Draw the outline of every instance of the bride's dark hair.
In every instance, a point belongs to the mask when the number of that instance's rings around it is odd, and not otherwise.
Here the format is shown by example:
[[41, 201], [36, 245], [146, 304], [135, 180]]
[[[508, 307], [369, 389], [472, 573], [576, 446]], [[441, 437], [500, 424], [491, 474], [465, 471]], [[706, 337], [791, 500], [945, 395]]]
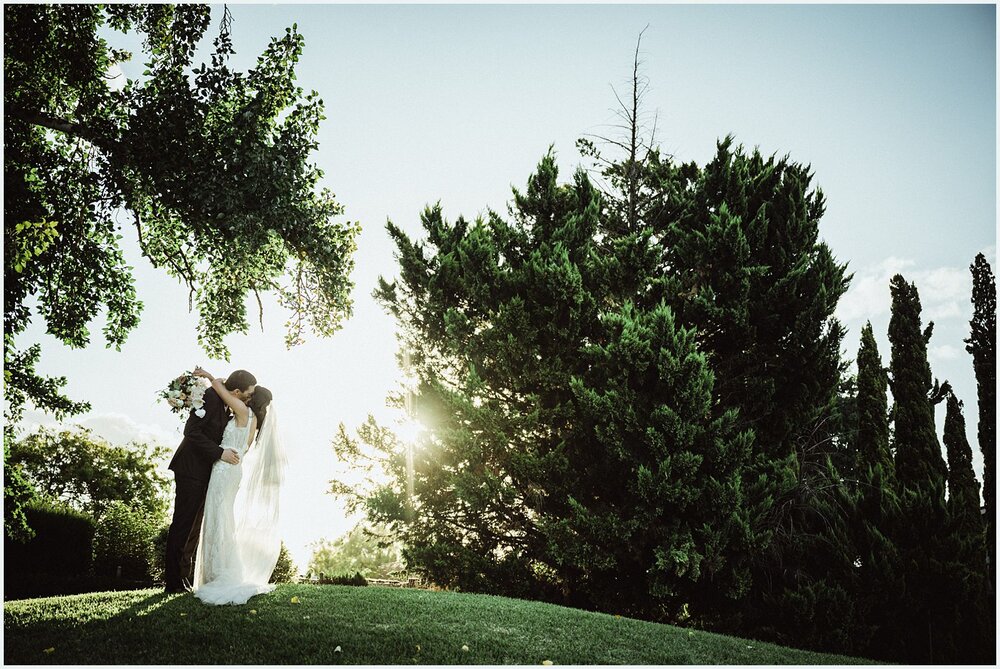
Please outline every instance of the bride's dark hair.
[[257, 428], [258, 432], [262, 428], [267, 412], [267, 408], [272, 400], [272, 394], [270, 390], [262, 386], [256, 386], [248, 405], [255, 415], [257, 419]]

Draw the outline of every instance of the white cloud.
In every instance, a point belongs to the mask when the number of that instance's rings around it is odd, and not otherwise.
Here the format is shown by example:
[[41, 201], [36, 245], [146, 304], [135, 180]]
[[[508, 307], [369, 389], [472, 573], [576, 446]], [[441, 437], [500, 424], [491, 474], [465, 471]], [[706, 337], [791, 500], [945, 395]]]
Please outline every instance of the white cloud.
[[964, 350], [952, 345], [945, 344], [938, 346], [932, 346], [928, 351], [928, 356], [932, 362], [955, 360], [960, 358], [965, 352]]
[[181, 435], [171, 433], [159, 425], [145, 424], [138, 423], [126, 415], [118, 413], [104, 413], [84, 417], [78, 424], [91, 430], [112, 444], [126, 444], [132, 441], [151, 443], [156, 443], [167, 446], [174, 445], [180, 441]]
[[43, 426], [52, 429], [72, 428], [74, 426], [80, 426], [91, 430], [94, 434], [115, 445], [124, 445], [131, 442], [154, 443], [169, 447], [177, 445], [182, 437], [179, 429], [173, 433], [159, 425], [138, 423], [126, 415], [112, 412], [97, 414], [87, 414], [81, 417], [75, 417], [60, 423], [47, 414], [36, 410], [27, 410], [20, 425], [29, 432]]
[[917, 269], [915, 261], [894, 257], [890, 257], [877, 264], [855, 272], [850, 289], [840, 300], [836, 313], [838, 318], [848, 324], [861, 322], [867, 319], [876, 319], [889, 313], [891, 305], [889, 282], [896, 273], [902, 274], [906, 280], [916, 285], [921, 301], [923, 322], [933, 321], [938, 322], [953, 319], [968, 319], [971, 315], [971, 275], [967, 266], [957, 267], [941, 267], [929, 269]]

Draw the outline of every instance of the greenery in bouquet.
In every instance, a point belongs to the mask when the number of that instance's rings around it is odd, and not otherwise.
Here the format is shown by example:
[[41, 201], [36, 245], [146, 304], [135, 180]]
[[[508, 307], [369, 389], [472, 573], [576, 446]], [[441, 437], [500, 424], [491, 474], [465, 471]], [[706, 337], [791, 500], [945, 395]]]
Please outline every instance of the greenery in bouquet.
[[192, 372], [186, 371], [175, 379], [163, 390], [159, 392], [159, 397], [170, 406], [171, 411], [180, 415], [187, 415], [192, 409], [198, 417], [204, 417], [204, 394], [208, 387], [204, 380], [196, 376]]

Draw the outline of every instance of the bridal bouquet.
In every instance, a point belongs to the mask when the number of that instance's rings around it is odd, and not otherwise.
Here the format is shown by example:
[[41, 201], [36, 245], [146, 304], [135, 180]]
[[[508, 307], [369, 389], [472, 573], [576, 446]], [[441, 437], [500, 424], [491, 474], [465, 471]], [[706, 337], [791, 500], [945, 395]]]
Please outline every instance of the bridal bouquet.
[[203, 397], [208, 387], [204, 380], [190, 372], [184, 372], [182, 375], [171, 381], [167, 388], [159, 392], [158, 396], [169, 404], [172, 412], [183, 415], [193, 409], [195, 414], [200, 418], [205, 416], [204, 403]]

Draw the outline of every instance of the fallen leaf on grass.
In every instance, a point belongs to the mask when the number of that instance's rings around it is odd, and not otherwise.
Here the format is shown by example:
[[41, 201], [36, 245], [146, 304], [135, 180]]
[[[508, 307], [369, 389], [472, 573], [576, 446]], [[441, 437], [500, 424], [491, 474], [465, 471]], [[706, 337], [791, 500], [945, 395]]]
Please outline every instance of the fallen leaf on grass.
[[250, 609], [252, 610], [249, 610], [249, 614], [252, 615], [256, 615], [257, 613], [258, 612], [254, 609]]
[[620, 619], [621, 617], [621, 615], [617, 614], [616, 613], [614, 617], [617, 619]]
[[747, 649], [753, 649], [753, 646], [751, 645], [747, 645]]
[[421, 651], [421, 647], [418, 643], [416, 646], [416, 649], [418, 653]]
[[179, 615], [182, 617], [189, 615], [185, 612], [181, 612]]
[[469, 649], [468, 645], [463, 645], [462, 647], [462, 651], [464, 652], [468, 652], [469, 650]]
[[293, 596], [290, 601], [291, 601], [292, 604], [299, 604], [300, 602], [300, 600], [298, 596]]
[[547, 666], [552, 666], [553, 664], [554, 663], [550, 660], [544, 660], [542, 663], [542, 665]]
[[55, 649], [54, 647], [50, 647], [43, 650], [44, 653], [49, 654], [55, 651]]
[[341, 646], [338, 645], [333, 651], [339, 653], [342, 652]]
[[305, 615], [304, 614], [303, 619], [310, 619], [310, 616], [309, 615]]

